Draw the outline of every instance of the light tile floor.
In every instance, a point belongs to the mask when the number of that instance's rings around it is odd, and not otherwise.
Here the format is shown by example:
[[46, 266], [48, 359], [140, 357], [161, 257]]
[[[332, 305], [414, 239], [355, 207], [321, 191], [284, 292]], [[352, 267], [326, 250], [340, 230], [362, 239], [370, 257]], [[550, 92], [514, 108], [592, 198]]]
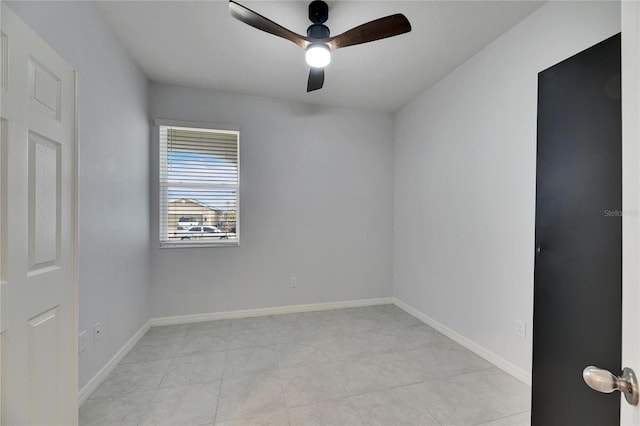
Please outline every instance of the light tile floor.
[[529, 425], [530, 388], [393, 305], [376, 306], [207, 322], [151, 328], [80, 409], [80, 426], [113, 425], [193, 426], [212, 425], [361, 425], [514, 426]]

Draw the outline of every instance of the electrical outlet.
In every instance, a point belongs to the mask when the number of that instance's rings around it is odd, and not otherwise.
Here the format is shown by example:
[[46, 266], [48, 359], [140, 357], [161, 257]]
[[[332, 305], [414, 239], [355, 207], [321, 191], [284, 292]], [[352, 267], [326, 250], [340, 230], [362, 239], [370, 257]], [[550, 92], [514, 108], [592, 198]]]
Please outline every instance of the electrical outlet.
[[94, 324], [94, 341], [98, 341], [101, 338], [102, 334], [102, 327], [100, 322]]
[[526, 324], [525, 322], [520, 320], [516, 320], [516, 335], [522, 339], [526, 339]]
[[290, 280], [290, 284], [291, 288], [296, 288], [297, 286], [297, 278], [295, 277], [291, 277]]
[[79, 353], [80, 353], [84, 352], [87, 348], [86, 339], [87, 331], [85, 330], [80, 333], [79, 332], [78, 349]]

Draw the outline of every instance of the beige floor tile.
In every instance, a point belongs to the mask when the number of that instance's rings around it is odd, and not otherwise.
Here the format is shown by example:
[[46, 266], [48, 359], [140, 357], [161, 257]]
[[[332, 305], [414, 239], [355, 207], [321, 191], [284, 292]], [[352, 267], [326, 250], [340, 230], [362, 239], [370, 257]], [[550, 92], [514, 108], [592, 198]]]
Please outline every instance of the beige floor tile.
[[342, 398], [348, 395], [347, 389], [343, 383], [343, 379], [336, 371], [331, 364], [313, 364], [300, 367], [281, 370], [280, 374], [287, 399], [288, 406], [295, 406], [306, 405], [316, 403], [323, 401]]
[[274, 346], [265, 346], [234, 350], [229, 350], [227, 353], [224, 375], [225, 378], [247, 375], [267, 374], [277, 372], [278, 368], [278, 354]]
[[175, 355], [179, 356], [195, 354], [203, 352], [211, 352], [226, 351], [228, 347], [228, 337], [222, 335], [199, 332], [201, 333], [190, 334], [184, 337]]
[[364, 424], [358, 412], [345, 400], [329, 401], [317, 404], [291, 408], [289, 410], [289, 421], [291, 426], [355, 426]]
[[401, 384], [406, 384], [419, 382], [440, 377], [454, 376], [466, 373], [488, 369], [493, 367], [493, 365], [459, 345], [444, 344], [446, 345], [432, 345], [424, 348], [382, 355], [383, 360], [398, 377]]
[[198, 426], [208, 423], [213, 423], [215, 416], [220, 384], [220, 380], [211, 382], [161, 389], [156, 392], [142, 418], [140, 426]]
[[512, 416], [511, 416], [481, 424], [476, 426], [531, 426], [531, 412], [526, 412]]
[[223, 421], [242, 418], [254, 417], [265, 413], [282, 410], [286, 408], [285, 396], [280, 378], [277, 374], [275, 375], [268, 375], [248, 376], [228, 379], [224, 378], [222, 383], [218, 405], [217, 416], [217, 421]]
[[153, 396], [153, 392], [137, 392], [115, 398], [96, 398], [88, 399], [81, 407], [79, 413], [79, 423], [84, 426], [136, 426], [141, 419], [143, 414], [147, 407]]
[[418, 402], [417, 398], [405, 387], [400, 387], [359, 395], [351, 398], [350, 401], [353, 407], [357, 409], [366, 424], [378, 426], [405, 425], [436, 426], [440, 425], [438, 422], [424, 406]]
[[98, 388], [92, 394], [89, 398], [119, 397], [128, 394], [141, 391], [153, 391], [157, 389], [171, 361], [170, 359], [128, 364], [119, 364]]
[[159, 387], [161, 388], [172, 387], [218, 380], [222, 379], [226, 356], [225, 352], [206, 352], [200, 354], [178, 357], [173, 359], [166, 372]]
[[350, 395], [355, 395], [389, 388], [400, 385], [401, 383], [396, 375], [384, 362], [380, 355], [366, 358], [350, 359], [336, 362], [333, 364], [338, 374], [342, 379]]
[[440, 422], [444, 426], [459, 426], [474, 425], [495, 420], [525, 412], [529, 409], [530, 400], [528, 387], [514, 378], [496, 368], [457, 376], [437, 379], [408, 387], [421, 404], [425, 406]]
[[269, 412], [250, 417], [243, 418], [224, 421], [216, 423], [216, 426], [285, 426], [289, 424], [287, 410], [283, 409], [273, 412]]

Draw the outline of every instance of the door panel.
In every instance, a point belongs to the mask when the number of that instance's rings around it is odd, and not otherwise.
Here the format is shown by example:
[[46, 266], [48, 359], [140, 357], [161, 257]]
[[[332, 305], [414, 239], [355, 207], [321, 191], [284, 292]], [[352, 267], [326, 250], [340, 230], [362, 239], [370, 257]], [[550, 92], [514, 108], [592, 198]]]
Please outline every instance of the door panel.
[[532, 426], [547, 426], [573, 424], [588, 425], [619, 425], [620, 394], [599, 394], [586, 386], [582, 378], [582, 371], [586, 366], [595, 365], [619, 374], [621, 354], [622, 262], [622, 213], [620, 46], [620, 35], [616, 35], [540, 73], [538, 80], [538, 130], [536, 217], [536, 255], [535, 262], [532, 395]]
[[60, 173], [61, 163], [61, 144], [46, 138], [33, 132], [29, 132], [29, 251], [29, 274], [43, 272], [46, 268], [59, 267], [61, 230], [60, 226], [61, 188]]
[[4, 149], [0, 151], [2, 166], [0, 177], [0, 237], [0, 275], [3, 281], [0, 287], [1, 418], [3, 424], [12, 425], [32, 424], [67, 425], [77, 423], [76, 289], [74, 284], [75, 258], [75, 75], [73, 69], [23, 23], [2, 3], [2, 41], [1, 64], [2, 98], [0, 111]]

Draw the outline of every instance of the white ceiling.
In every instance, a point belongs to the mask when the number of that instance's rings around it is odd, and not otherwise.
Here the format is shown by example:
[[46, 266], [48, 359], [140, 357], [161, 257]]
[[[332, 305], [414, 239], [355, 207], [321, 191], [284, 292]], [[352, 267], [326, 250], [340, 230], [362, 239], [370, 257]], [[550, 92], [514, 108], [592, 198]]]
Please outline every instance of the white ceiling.
[[[324, 87], [317, 92], [306, 93], [308, 68], [304, 60], [304, 51], [291, 42], [257, 30], [231, 18], [226, 1], [135, 1], [101, 2], [99, 6], [119, 37], [151, 81], [287, 99], [316, 104], [356, 107], [393, 111], [399, 109], [538, 8], [543, 1], [329, 1], [329, 19], [326, 23], [334, 36], [365, 22], [395, 13], [404, 13], [412, 24], [412, 31], [396, 37], [333, 51], [331, 64], [327, 67]], [[307, 1], [238, 1], [242, 4], [293, 31], [305, 35], [309, 22]]]

